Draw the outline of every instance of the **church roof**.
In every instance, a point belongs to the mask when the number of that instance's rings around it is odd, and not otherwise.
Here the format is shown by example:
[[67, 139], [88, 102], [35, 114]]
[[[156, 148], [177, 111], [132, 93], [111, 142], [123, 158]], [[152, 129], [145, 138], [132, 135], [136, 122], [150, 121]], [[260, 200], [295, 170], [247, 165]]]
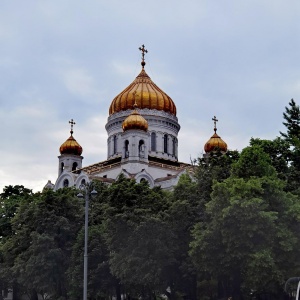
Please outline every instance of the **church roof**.
[[[121, 164], [121, 156], [115, 158], [96, 163], [82, 168], [73, 172], [74, 173], [79, 173], [82, 171], [88, 174], [89, 175], [95, 175], [108, 169], [119, 168], [120, 168]], [[188, 167], [191, 167], [191, 165], [186, 163], [178, 162], [156, 158], [157, 157], [148, 156], [149, 162], [149, 166], [153, 166], [165, 169], [176, 170], [182, 170]]]
[[205, 145], [204, 148], [205, 152], [208, 153], [218, 148], [221, 151], [226, 152], [227, 150], [227, 146], [226, 142], [223, 141], [220, 136], [215, 133], [213, 135], [208, 141]]
[[122, 127], [123, 131], [125, 131], [133, 129], [137, 129], [142, 130], [147, 132], [148, 128], [148, 123], [144, 117], [140, 115], [136, 109], [137, 105], [136, 103], [135, 103], [133, 112], [123, 121]]
[[135, 102], [140, 109], [154, 109], [164, 111], [172, 114], [176, 116], [176, 107], [172, 99], [153, 82], [146, 72], [144, 68], [145, 64], [144, 58], [144, 54], [147, 53], [143, 45], [140, 49], [142, 51], [142, 55], [143, 59], [141, 65], [142, 65], [142, 69], [140, 73], [132, 83], [113, 99], [109, 109], [109, 116], [120, 111], [125, 110], [132, 109]]
[[208, 140], [204, 147], [205, 152], [208, 153], [209, 153], [217, 149], [218, 149], [222, 152], [226, 152], [227, 150], [227, 145], [216, 132], [217, 132], [216, 123], [218, 121], [214, 115], [214, 118], [212, 119], [214, 122], [214, 132], [215, 132], [212, 137]]
[[68, 154], [77, 155], [81, 155], [83, 150], [82, 148], [72, 135], [71, 133], [71, 136], [61, 145], [59, 150], [61, 154]]
[[71, 132], [70, 130], [71, 136], [60, 146], [59, 150], [61, 154], [66, 154], [79, 155], [79, 157], [82, 153], [83, 149], [73, 136], [73, 125], [75, 125], [75, 123], [72, 118], [72, 120], [68, 122], [71, 124]]

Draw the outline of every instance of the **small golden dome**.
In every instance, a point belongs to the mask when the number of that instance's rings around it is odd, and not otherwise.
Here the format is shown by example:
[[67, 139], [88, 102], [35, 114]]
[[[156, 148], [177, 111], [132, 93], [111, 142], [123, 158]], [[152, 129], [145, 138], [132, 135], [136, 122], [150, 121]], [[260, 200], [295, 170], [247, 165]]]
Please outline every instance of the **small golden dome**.
[[143, 67], [140, 73], [133, 82], [118, 95], [114, 98], [110, 106], [109, 110], [109, 114], [111, 115], [118, 112], [123, 110], [127, 110], [132, 108], [135, 101], [140, 109], [154, 109], [163, 111], [168, 112], [176, 116], [176, 107], [172, 99], [155, 84], [147, 74], [144, 69], [144, 65], [142, 64]]
[[227, 144], [218, 136], [216, 132], [217, 132], [216, 122], [218, 122], [218, 121], [215, 115], [212, 119], [214, 122], [214, 132], [215, 132], [212, 137], [208, 140], [209, 141], [205, 144], [204, 149], [206, 153], [210, 153], [210, 152], [215, 150], [218, 149], [222, 152], [226, 152], [227, 150]]
[[71, 133], [71, 136], [61, 145], [59, 150], [61, 154], [66, 154], [81, 155], [83, 150], [82, 148], [74, 138]]
[[72, 118], [72, 120], [68, 122], [71, 124], [71, 132], [70, 130], [71, 136], [61, 145], [59, 150], [61, 154], [68, 154], [77, 155], [81, 155], [83, 150], [81, 146], [79, 144], [74, 138], [73, 135], [73, 125], [75, 125], [75, 123]]
[[220, 149], [221, 152], [226, 152], [227, 150], [227, 145], [215, 132], [213, 135], [208, 141], [205, 145], [204, 148], [205, 152], [208, 153], [217, 149]]
[[126, 131], [132, 129], [137, 129], [145, 131], [149, 130], [148, 129], [148, 124], [147, 120], [138, 113], [136, 109], [137, 105], [135, 103], [134, 107], [134, 111], [123, 121], [122, 127], [123, 131]]

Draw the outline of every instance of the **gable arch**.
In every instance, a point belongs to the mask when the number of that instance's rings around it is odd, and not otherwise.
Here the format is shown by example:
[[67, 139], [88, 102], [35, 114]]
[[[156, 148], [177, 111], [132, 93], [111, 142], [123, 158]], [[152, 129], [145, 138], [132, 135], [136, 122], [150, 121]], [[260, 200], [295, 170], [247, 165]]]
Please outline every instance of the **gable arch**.
[[55, 186], [54, 190], [56, 190], [62, 188], [66, 186], [66, 182], [68, 181], [68, 187], [70, 187], [74, 186], [74, 178], [69, 174], [71, 173], [63, 173], [57, 180], [55, 184]]
[[135, 178], [136, 182], [139, 183], [144, 180], [147, 180], [151, 189], [152, 188], [154, 187], [154, 181], [151, 175], [145, 172], [143, 172], [141, 173], [136, 175]]
[[80, 185], [89, 183], [90, 181], [87, 175], [83, 173], [84, 174], [80, 174], [80, 176], [78, 176], [75, 182], [75, 185], [78, 189], [80, 186]]

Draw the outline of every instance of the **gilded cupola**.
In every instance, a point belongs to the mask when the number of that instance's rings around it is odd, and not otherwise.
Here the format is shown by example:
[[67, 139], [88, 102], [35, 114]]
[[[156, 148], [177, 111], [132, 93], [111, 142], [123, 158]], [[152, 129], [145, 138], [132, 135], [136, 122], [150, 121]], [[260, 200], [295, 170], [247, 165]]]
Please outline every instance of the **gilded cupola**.
[[79, 157], [82, 153], [83, 149], [75, 139], [73, 136], [73, 125], [75, 125], [75, 123], [72, 118], [72, 120], [68, 122], [71, 124], [71, 132], [70, 130], [71, 136], [61, 145], [59, 150], [61, 154], [66, 154], [79, 155]]
[[214, 115], [214, 118], [212, 119], [214, 122], [214, 132], [215, 132], [212, 137], [208, 140], [204, 147], [205, 152], [208, 153], [209, 153], [217, 149], [218, 149], [222, 152], [226, 152], [227, 150], [227, 145], [216, 132], [217, 132], [216, 123], [218, 121]]
[[139, 48], [142, 52], [142, 69], [140, 73], [133, 82], [118, 95], [114, 98], [110, 106], [109, 111], [109, 116], [120, 111], [131, 109], [136, 101], [137, 105], [140, 109], [153, 109], [167, 112], [171, 114], [176, 116], [176, 107], [172, 99], [153, 82], [146, 72], [144, 68], [145, 64], [144, 56], [147, 51], [143, 45]]
[[148, 123], [146, 119], [138, 113], [137, 109], [137, 105], [135, 102], [133, 112], [123, 121], [122, 126], [123, 131], [126, 131], [132, 129], [138, 130], [142, 130], [147, 132], [148, 128]]

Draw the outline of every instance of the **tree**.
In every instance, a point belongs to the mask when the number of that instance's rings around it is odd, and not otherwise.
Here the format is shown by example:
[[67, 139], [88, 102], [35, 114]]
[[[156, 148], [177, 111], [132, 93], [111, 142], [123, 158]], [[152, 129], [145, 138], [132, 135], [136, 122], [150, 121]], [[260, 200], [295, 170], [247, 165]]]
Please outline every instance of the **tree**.
[[[89, 246], [88, 291], [90, 299], [95, 299], [114, 296], [121, 300], [121, 294], [126, 295], [132, 299], [136, 299], [139, 295], [143, 295], [144, 299], [151, 297], [157, 292], [167, 288], [167, 282], [172, 272], [168, 272], [172, 263], [172, 233], [165, 219], [167, 210], [169, 206], [168, 200], [169, 194], [156, 187], [151, 189], [146, 182], [136, 183], [133, 179], [128, 179], [121, 175], [116, 182], [109, 186], [95, 182], [94, 186], [98, 193], [97, 197], [90, 202], [89, 235]], [[72, 254], [72, 262], [68, 273], [71, 286], [70, 296], [74, 299], [80, 299], [82, 286], [82, 280], [83, 232], [81, 231], [78, 236]]]
[[3, 191], [0, 195], [0, 239], [2, 242], [13, 234], [11, 224], [12, 219], [15, 215], [18, 208], [23, 201], [29, 198], [28, 197], [33, 195], [32, 190], [28, 189], [21, 185], [16, 185], [14, 186], [11, 185], [4, 187]]
[[[165, 216], [165, 212], [169, 205], [167, 199], [169, 194], [158, 188], [150, 189], [149, 185], [145, 182], [137, 183], [133, 180], [127, 179], [123, 176], [119, 176], [118, 180], [109, 187], [107, 202], [103, 208], [104, 210], [103, 223], [106, 229], [106, 243], [108, 247], [110, 255], [109, 261], [112, 274], [119, 279], [123, 288], [123, 292], [137, 297], [142, 294], [146, 297], [152, 297], [154, 292], [161, 291], [162, 287], [169, 280], [165, 276], [171, 276], [171, 273], [166, 271], [172, 264], [172, 249], [169, 247], [172, 240], [172, 235], [166, 235], [169, 231], [168, 226], [164, 220]], [[142, 265], [149, 266], [143, 269]]]
[[219, 151], [214, 151], [210, 153], [208, 158], [198, 158], [198, 164], [195, 168], [195, 174], [196, 180], [198, 187], [198, 194], [201, 207], [200, 206], [200, 211], [204, 211], [204, 206], [206, 202], [210, 201], [210, 197], [212, 190], [213, 180], [222, 181], [230, 176], [231, 172], [231, 167], [234, 162], [239, 158], [239, 153], [236, 151], [228, 151], [224, 154]]
[[291, 158], [291, 154], [290, 145], [287, 141], [278, 137], [273, 140], [265, 140], [257, 138], [250, 138], [250, 146], [255, 146], [259, 147], [269, 156], [271, 164], [275, 169], [277, 173], [279, 178], [285, 181], [289, 180], [288, 179], [289, 173], [289, 166]]
[[285, 111], [283, 115], [285, 122], [283, 122], [286, 128], [287, 132], [285, 133], [280, 132], [283, 138], [289, 143], [291, 152], [290, 159], [289, 169], [287, 182], [288, 182], [287, 186], [287, 190], [288, 190], [296, 194], [300, 195], [300, 190], [299, 186], [300, 182], [300, 126], [300, 108], [292, 98], [289, 103], [289, 107], [285, 107]]
[[287, 131], [286, 133], [279, 132], [291, 145], [295, 146], [299, 146], [300, 134], [300, 109], [299, 107], [293, 99], [289, 102], [289, 107], [285, 107], [285, 111], [283, 115], [285, 122], [282, 124], [286, 127]]
[[[128, 224], [121, 222], [118, 224], [123, 228], [122, 233], [124, 232], [124, 228], [126, 225], [126, 239], [122, 239], [122, 248], [114, 243], [111, 247], [115, 250], [111, 256], [110, 260], [111, 270], [114, 275], [119, 278], [124, 285], [131, 290], [131, 294], [135, 293], [144, 299], [150, 299], [154, 298], [158, 295], [165, 293], [168, 286], [173, 286], [174, 267], [176, 263], [174, 253], [176, 250], [173, 233], [166, 223], [162, 219], [151, 216], [133, 227], [128, 227]], [[118, 231], [120, 231], [120, 227], [117, 225]]]
[[[10, 185], [5, 187], [0, 195], [0, 263], [3, 267], [4, 262], [3, 253], [3, 247], [6, 241], [14, 235], [14, 232], [12, 228], [12, 220], [16, 214], [19, 207], [23, 202], [27, 202], [33, 194], [32, 190], [28, 189], [21, 185], [16, 185], [14, 186]], [[11, 277], [11, 274], [5, 272], [5, 268], [0, 268], [0, 291], [7, 291], [9, 286], [9, 281]], [[14, 294], [14, 298], [18, 297], [18, 291], [21, 287], [14, 283], [15, 292]], [[0, 293], [0, 300], [3, 294]]]
[[213, 186], [212, 199], [206, 205], [207, 220], [198, 223], [193, 230], [194, 239], [191, 244], [191, 249], [190, 253], [198, 270], [206, 273], [219, 282], [218, 297], [225, 297], [233, 296], [234, 299], [240, 299], [251, 289], [259, 292], [266, 291], [272, 292], [271, 283], [278, 287], [284, 278], [291, 276], [296, 269], [295, 264], [295, 259], [299, 253], [299, 234], [296, 228], [299, 224], [299, 216], [300, 210], [298, 198], [284, 191], [284, 182], [278, 179], [275, 169], [271, 164], [271, 159], [260, 147], [254, 146], [243, 150], [239, 159], [233, 166], [232, 175], [227, 179], [221, 182], [215, 182]]
[[[101, 299], [113, 295], [117, 295], [118, 291], [117, 290], [119, 281], [111, 274], [109, 262], [109, 253], [105, 238], [105, 234], [103, 226], [101, 224], [97, 225], [89, 225], [88, 250], [88, 287], [89, 299]], [[71, 300], [82, 299], [83, 281], [83, 256], [84, 234], [84, 230], [81, 230], [77, 237], [77, 239], [72, 251], [72, 255], [70, 265], [68, 272], [68, 280], [70, 283], [69, 295]]]
[[11, 274], [13, 281], [34, 291], [35, 293], [51, 295], [52, 299], [67, 299], [67, 293], [68, 285], [66, 277], [66, 272], [69, 266], [71, 254], [71, 250], [79, 230], [83, 224], [83, 208], [72, 189], [62, 189], [55, 192], [48, 190], [39, 194], [32, 196], [31, 201], [27, 203], [22, 203], [12, 221], [12, 228], [15, 234], [9, 238], [3, 246], [4, 267], [5, 267], [7, 274]]

